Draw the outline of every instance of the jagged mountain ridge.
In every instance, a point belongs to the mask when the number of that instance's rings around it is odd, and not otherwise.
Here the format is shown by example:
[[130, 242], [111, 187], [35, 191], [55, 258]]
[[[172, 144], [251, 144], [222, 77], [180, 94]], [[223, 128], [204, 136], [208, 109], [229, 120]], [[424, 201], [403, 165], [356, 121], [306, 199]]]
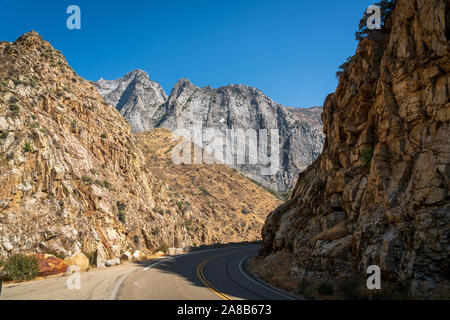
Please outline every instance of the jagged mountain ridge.
[[[156, 127], [166, 128], [171, 131], [181, 128], [188, 128], [199, 123], [205, 128], [216, 128], [224, 131], [229, 128], [252, 129], [280, 129], [280, 168], [276, 176], [262, 176], [260, 171], [261, 165], [238, 165], [232, 166], [252, 179], [275, 191], [286, 192], [291, 189], [300, 172], [316, 159], [322, 150], [323, 140], [323, 135], [320, 116], [322, 109], [317, 107], [294, 112], [275, 102], [257, 89], [243, 85], [231, 85], [215, 89], [209, 87], [199, 88], [186, 79], [180, 79], [172, 90], [166, 102], [162, 104], [154, 103], [154, 97], [142, 106], [136, 106], [136, 111], [131, 113], [137, 117], [133, 118], [128, 114], [121, 112], [134, 128], [143, 127], [149, 128]], [[120, 99], [111, 100], [105, 90], [106, 81], [102, 80], [96, 84], [104, 98], [120, 109], [120, 105], [114, 102]], [[139, 119], [139, 114], [153, 114], [152, 120]], [[132, 106], [134, 102], [128, 101], [127, 105]], [[144, 107], [147, 111], [142, 113]]]
[[263, 229], [263, 245], [258, 258], [253, 261], [253, 267], [261, 276], [282, 286], [293, 289], [303, 281], [330, 282], [356, 277], [360, 280], [354, 287], [365, 287], [367, 266], [376, 265], [381, 268], [383, 290], [390, 284], [399, 292], [401, 287], [407, 289], [405, 294], [414, 297], [441, 297], [448, 299], [450, 208], [449, 188], [450, 166], [450, 49], [450, 4], [444, 0], [397, 0], [395, 9], [386, 19], [385, 30], [375, 31], [361, 42], [347, 69], [341, 77], [336, 92], [328, 96], [324, 105], [323, 121], [326, 135], [324, 151], [318, 159], [300, 175], [291, 200], [270, 214]]
[[141, 132], [149, 130], [156, 126], [154, 112], [163, 104], [167, 101], [167, 95], [159, 84], [151, 80], [146, 72], [138, 69], [128, 73], [122, 78], [115, 80], [107, 80], [101, 79], [95, 84], [105, 101], [115, 106], [130, 124], [132, 132]]
[[[0, 261], [16, 253], [42, 253], [55, 252], [69, 256], [79, 250], [96, 256], [99, 263], [108, 258], [116, 258], [126, 251], [150, 254], [164, 247], [179, 247], [220, 242], [254, 240], [259, 237], [258, 232], [270, 207], [280, 202], [268, 192], [237, 173], [229, 180], [224, 176], [224, 184], [237, 184], [242, 202], [252, 206], [253, 190], [266, 201], [267, 208], [250, 213], [226, 212], [220, 216], [204, 213], [204, 209], [193, 202], [188, 206], [189, 196], [174, 193], [166, 182], [152, 173], [149, 166], [157, 166], [159, 159], [154, 160], [141, 150], [140, 144], [153, 145], [146, 137], [137, 137], [131, 133], [130, 126], [118, 112], [103, 100], [95, 86], [77, 75], [67, 63], [63, 55], [33, 31], [18, 38], [14, 43], [0, 42], [0, 168]], [[252, 232], [241, 232], [243, 227], [252, 227]], [[228, 228], [222, 228], [224, 221], [228, 221]], [[112, 86], [111, 92], [119, 88]]]

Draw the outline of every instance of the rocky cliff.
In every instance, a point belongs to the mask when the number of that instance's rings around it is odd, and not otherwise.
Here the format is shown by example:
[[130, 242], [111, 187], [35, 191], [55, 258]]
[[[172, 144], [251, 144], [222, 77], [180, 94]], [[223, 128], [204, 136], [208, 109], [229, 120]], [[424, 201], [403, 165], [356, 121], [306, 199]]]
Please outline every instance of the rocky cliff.
[[[13, 43], [0, 42], [0, 166], [0, 261], [16, 253], [55, 253], [69, 255], [79, 250], [96, 256], [99, 263], [108, 258], [116, 258], [126, 251], [150, 254], [160, 249], [210, 243], [249, 240], [246, 235], [257, 237], [267, 211], [258, 208], [254, 213], [247, 212], [244, 225], [240, 219], [244, 215], [239, 207], [229, 228], [222, 228], [222, 221], [232, 219], [233, 212], [226, 212], [229, 216], [216, 217], [213, 206], [206, 214], [199, 205], [185, 206], [186, 197], [176, 196], [165, 181], [153, 174], [151, 159], [139, 147], [141, 143], [150, 144], [153, 142], [131, 135], [130, 126], [112, 106], [105, 103], [94, 85], [78, 76], [67, 63], [63, 55], [33, 31], [22, 36]], [[278, 202], [271, 194], [252, 184], [259, 197], [266, 199], [267, 210], [276, 206]], [[189, 225], [194, 220], [199, 226], [208, 226], [206, 234]], [[253, 208], [251, 189], [246, 191], [249, 209]], [[224, 185], [247, 179], [241, 176], [231, 180], [224, 179]], [[115, 102], [114, 90], [123, 90], [120, 86], [111, 86], [111, 99]], [[241, 228], [254, 228], [253, 233], [241, 232]], [[130, 85], [140, 74], [130, 75]], [[142, 86], [142, 91], [151, 92], [148, 87]]]
[[116, 107], [126, 120], [130, 123], [132, 132], [141, 132], [149, 130], [155, 127], [155, 113], [161, 105], [167, 101], [167, 95], [159, 84], [151, 80], [146, 72], [138, 69], [128, 73], [122, 78], [114, 80], [107, 80], [101, 79], [95, 83], [100, 93], [106, 102], [111, 104]]
[[[157, 100], [154, 95], [142, 96], [142, 91], [134, 92], [129, 100], [130, 95], [125, 93], [120, 97], [116, 96], [111, 100], [108, 82], [103, 80], [97, 82], [100, 92], [108, 102], [126, 101], [128, 109], [120, 111], [131, 124], [134, 129], [160, 127], [173, 131], [182, 128], [189, 128], [200, 123], [205, 128], [213, 128], [225, 131], [230, 128], [249, 129], [278, 129], [280, 134], [280, 157], [279, 170], [276, 175], [266, 176], [261, 174], [261, 165], [236, 165], [232, 166], [252, 179], [273, 190], [284, 193], [292, 188], [299, 173], [315, 160], [322, 150], [323, 142], [323, 136], [320, 115], [323, 109], [319, 108], [303, 109], [287, 108], [275, 102], [257, 89], [242, 85], [232, 85], [216, 89], [208, 87], [202, 88], [197, 87], [187, 79], [181, 79], [174, 87], [166, 103], [161, 104], [163, 94]], [[121, 103], [115, 103], [116, 107], [121, 110]], [[144, 83], [149, 83], [150, 79], [144, 79]], [[115, 84], [125, 81], [119, 79]], [[120, 91], [114, 90], [115, 94]]]
[[[441, 291], [448, 299], [448, 291], [450, 210], [449, 191], [450, 149], [450, 49], [450, 6], [447, 0], [398, 0], [395, 9], [386, 20], [385, 31], [373, 32], [359, 44], [357, 51], [340, 80], [336, 92], [327, 97], [322, 117], [326, 136], [323, 154], [307, 170], [301, 173], [290, 201], [280, 207], [269, 216], [263, 229], [263, 246], [258, 258], [252, 262], [255, 270], [270, 281], [274, 273], [279, 273], [276, 283], [287, 288], [309, 278], [333, 281], [357, 275], [365, 276], [368, 265], [378, 265], [382, 272], [382, 285], [405, 286], [413, 296], [438, 295]], [[361, 285], [366, 286], [363, 278]]]

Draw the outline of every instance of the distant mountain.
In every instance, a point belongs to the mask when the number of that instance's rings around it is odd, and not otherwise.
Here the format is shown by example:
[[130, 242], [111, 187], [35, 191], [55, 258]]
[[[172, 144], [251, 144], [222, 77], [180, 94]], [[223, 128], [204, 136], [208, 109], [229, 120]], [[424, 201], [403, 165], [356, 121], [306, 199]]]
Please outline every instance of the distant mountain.
[[146, 131], [155, 127], [154, 118], [154, 112], [163, 104], [167, 101], [167, 95], [159, 84], [151, 80], [146, 72], [139, 70], [135, 70], [125, 75], [124, 77], [116, 80], [107, 80], [101, 79], [95, 83], [100, 93], [106, 102], [114, 105], [127, 120], [130, 123], [132, 132], [139, 132]]
[[130, 123], [134, 131], [139, 132], [158, 127], [165, 128], [171, 131], [181, 128], [188, 128], [200, 122], [203, 127], [220, 129], [224, 131], [231, 128], [248, 129], [278, 129], [280, 136], [280, 161], [279, 170], [276, 175], [266, 176], [261, 174], [261, 165], [236, 165], [232, 166], [250, 178], [275, 191], [284, 193], [291, 189], [300, 172], [315, 160], [322, 151], [324, 135], [321, 128], [322, 124], [320, 117], [322, 109], [318, 107], [306, 109], [287, 108], [275, 102], [256, 88], [243, 85], [231, 85], [215, 89], [208, 87], [200, 88], [186, 79], [179, 80], [167, 100], [160, 86], [149, 79], [147, 73], [138, 70], [128, 73], [124, 78], [111, 81], [101, 80], [96, 83], [100, 93], [106, 101], [114, 105]]

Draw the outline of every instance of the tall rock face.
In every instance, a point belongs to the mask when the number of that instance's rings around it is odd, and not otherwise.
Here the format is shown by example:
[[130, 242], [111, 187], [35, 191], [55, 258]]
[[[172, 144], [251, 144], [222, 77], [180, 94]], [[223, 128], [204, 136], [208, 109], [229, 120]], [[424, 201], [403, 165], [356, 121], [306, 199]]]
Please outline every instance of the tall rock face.
[[[188, 129], [200, 124], [204, 128], [212, 128], [224, 131], [228, 129], [278, 129], [280, 136], [280, 156], [279, 169], [275, 175], [261, 175], [261, 165], [231, 165], [250, 178], [273, 190], [283, 193], [293, 188], [296, 179], [299, 173], [315, 160], [322, 150], [323, 142], [323, 135], [320, 116], [322, 108], [314, 108], [303, 111], [292, 112], [283, 106], [275, 102], [260, 91], [254, 88], [242, 85], [232, 85], [216, 89], [206, 88], [199, 88], [186, 79], [181, 79], [174, 87], [166, 103], [162, 104], [155, 103], [132, 107], [135, 101], [146, 101], [139, 98], [138, 92], [128, 106], [132, 109], [134, 118], [128, 113], [121, 111], [124, 116], [132, 125], [140, 121], [145, 128], [160, 127], [173, 131], [177, 129]], [[101, 89], [100, 93], [104, 96], [105, 100], [114, 104], [115, 101], [130, 100], [126, 98], [116, 96], [112, 100], [107, 90]], [[100, 88], [104, 88], [104, 80], [97, 83]], [[116, 107], [120, 110], [121, 105], [116, 103]], [[146, 116], [151, 114], [151, 120]], [[147, 113], [139, 111], [145, 109]]]
[[95, 83], [100, 93], [106, 102], [116, 106], [125, 119], [130, 123], [132, 132], [140, 132], [149, 130], [155, 127], [155, 113], [167, 100], [167, 95], [159, 84], [151, 80], [146, 72], [138, 69], [130, 72], [122, 78], [114, 80], [107, 80], [101, 79]]
[[323, 154], [307, 169], [301, 173], [290, 201], [280, 207], [269, 216], [263, 229], [263, 245], [258, 258], [252, 262], [262, 276], [275, 272], [286, 273], [285, 286], [288, 280], [292, 283], [308, 275], [341, 279], [353, 275], [364, 275], [368, 266], [377, 265], [381, 268], [383, 282], [406, 283], [412, 295], [438, 294], [440, 288], [449, 281], [449, 251], [450, 211], [449, 190], [450, 150], [450, 105], [449, 101], [450, 83], [450, 6], [447, 0], [398, 0], [395, 8], [386, 21], [386, 31], [374, 32], [361, 42], [348, 68], [341, 78], [336, 92], [327, 97], [324, 107], [323, 119], [326, 136]]
[[[160, 158], [154, 158], [152, 154], [163, 153], [172, 142], [168, 139], [133, 135], [127, 122], [116, 109], [105, 103], [94, 85], [78, 76], [67, 63], [63, 55], [33, 31], [22, 36], [13, 43], [0, 41], [0, 185], [0, 261], [16, 253], [57, 253], [68, 255], [80, 250], [88, 254], [94, 254], [99, 262], [109, 258], [116, 258], [126, 251], [150, 254], [164, 248], [234, 241], [257, 240], [266, 215], [279, 204], [279, 200], [241, 175], [228, 169], [219, 182], [207, 186], [208, 168], [201, 169], [206, 177], [199, 177], [192, 195], [181, 193], [176, 182], [167, 180], [173, 178], [171, 174], [164, 175]], [[232, 203], [226, 206], [213, 202], [217, 191], [222, 197], [222, 185], [236, 186], [246, 210]], [[192, 203], [207, 188], [210, 203]], [[193, 168], [183, 171], [186, 181], [197, 171]], [[151, 152], [141, 151], [140, 145], [152, 147]], [[218, 176], [223, 168], [216, 166], [214, 174]], [[259, 199], [265, 199], [264, 205], [256, 204]], [[156, 143], [160, 143], [161, 152], [157, 152]], [[144, 75], [140, 74], [129, 77], [133, 79]], [[233, 205], [235, 212], [228, 210]], [[216, 212], [224, 212], [219, 217]], [[222, 227], [226, 220], [227, 228]]]
[[163, 110], [159, 112], [158, 126], [171, 130], [179, 128], [188, 128], [200, 123], [203, 128], [214, 128], [223, 131], [230, 128], [249, 129], [278, 129], [280, 137], [280, 154], [279, 169], [276, 175], [261, 175], [261, 167], [266, 166], [261, 164], [253, 165], [249, 164], [237, 165], [233, 166], [249, 177], [273, 190], [285, 192], [291, 188], [300, 171], [304, 169], [315, 160], [322, 150], [323, 138], [321, 128], [314, 127], [306, 119], [302, 121], [294, 114], [290, 112], [283, 106], [275, 102], [256, 88], [240, 85], [232, 85], [216, 89], [206, 88], [199, 88], [186, 79], [182, 79], [174, 87]]
[[130, 132], [130, 126], [115, 109], [104, 103], [95, 86], [78, 76], [66, 62], [65, 58], [34, 31], [22, 36], [13, 43], [0, 42], [0, 185], [0, 258], [4, 259], [15, 253], [38, 253], [57, 252], [68, 255], [79, 250], [97, 255], [98, 260], [120, 256], [122, 250], [149, 252], [156, 250], [163, 242], [170, 246], [192, 243], [192, 239], [183, 225], [185, 220], [179, 215], [163, 215], [153, 212], [154, 207], [173, 207], [167, 195], [168, 189], [145, 169], [145, 159]]

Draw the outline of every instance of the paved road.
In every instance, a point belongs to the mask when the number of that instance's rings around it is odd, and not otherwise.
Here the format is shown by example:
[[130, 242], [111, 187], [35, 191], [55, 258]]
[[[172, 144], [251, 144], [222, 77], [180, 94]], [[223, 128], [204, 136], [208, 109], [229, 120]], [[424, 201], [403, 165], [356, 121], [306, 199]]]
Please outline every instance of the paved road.
[[135, 264], [128, 264], [111, 268], [101, 269], [96, 269], [86, 272], [80, 274], [80, 290], [69, 290], [66, 284], [68, 276], [60, 276], [18, 284], [4, 285], [0, 296], [0, 300], [110, 300], [114, 298], [122, 282], [128, 275], [142, 267]]
[[255, 255], [259, 248], [258, 246], [247, 246], [243, 247], [227, 248], [201, 251], [188, 254], [153, 260], [140, 264], [129, 264], [101, 270], [95, 270], [81, 274], [81, 290], [69, 290], [66, 285], [67, 277], [63, 276], [20, 284], [4, 286], [0, 299], [25, 300], [38, 300], [43, 299], [58, 300], [62, 299], [79, 300], [108, 300], [112, 299], [125, 300], [236, 300], [244, 299], [255, 300], [268, 300], [293, 299], [287, 295], [265, 285], [254, 278], [245, 269], [245, 260], [249, 257]]
[[128, 277], [121, 286], [116, 297], [117, 299], [174, 300], [242, 300], [284, 300], [292, 298], [259, 282], [245, 271], [245, 260], [249, 257], [255, 255], [260, 247], [257, 246], [247, 246], [243, 247], [229, 248], [201, 251], [186, 255], [182, 255], [157, 262], [135, 272]]

